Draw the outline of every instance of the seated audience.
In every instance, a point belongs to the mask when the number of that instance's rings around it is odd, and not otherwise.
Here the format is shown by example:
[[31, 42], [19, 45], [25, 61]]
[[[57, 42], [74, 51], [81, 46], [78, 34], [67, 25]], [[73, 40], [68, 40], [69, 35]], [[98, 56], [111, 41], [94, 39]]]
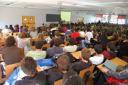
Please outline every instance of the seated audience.
[[30, 32], [30, 35], [32, 38], [37, 37], [38, 34], [36, 28], [35, 30], [34, 26]]
[[72, 65], [72, 69], [79, 73], [80, 71], [84, 69], [89, 67], [91, 64], [89, 61], [89, 59], [91, 55], [91, 53], [89, 49], [85, 48], [83, 50], [82, 48], [80, 59], [79, 61], [73, 63]]
[[102, 53], [103, 49], [102, 51], [102, 46], [100, 45], [96, 45], [95, 44], [94, 49], [96, 53], [96, 55], [94, 55], [94, 56], [89, 58], [90, 62], [95, 65], [97, 65], [103, 63], [104, 59], [104, 55]]
[[55, 38], [54, 41], [54, 46], [52, 47], [47, 49], [47, 54], [49, 58], [50, 58], [58, 54], [64, 53], [63, 52], [63, 48], [60, 47], [60, 45], [64, 43], [63, 42], [60, 38]]
[[128, 74], [127, 76], [128, 72], [128, 65], [124, 66], [118, 66], [116, 71], [113, 71], [106, 68], [103, 69], [103, 72], [107, 74], [107, 82], [108, 84], [117, 85], [127, 85], [128, 83]]
[[23, 32], [19, 34], [19, 37], [18, 35], [16, 39], [17, 41], [17, 45], [19, 48], [23, 48], [24, 49], [24, 53], [28, 53], [27, 52], [32, 49], [31, 48], [30, 44], [31, 40], [28, 36], [27, 33]]
[[67, 55], [60, 55], [58, 59], [56, 61], [57, 65], [58, 66], [51, 69], [49, 69], [47, 74], [48, 76], [48, 80], [50, 84], [50, 85], [54, 85], [54, 82], [58, 80], [63, 78], [63, 74], [66, 73], [70, 66], [70, 61]]
[[68, 45], [69, 46], [64, 46], [63, 49], [64, 52], [73, 52], [77, 51], [78, 46], [77, 46], [75, 42], [72, 42], [74, 41], [70, 39]]
[[41, 41], [36, 41], [35, 44], [35, 50], [29, 51], [26, 53], [26, 56], [29, 56], [35, 59], [36, 60], [42, 59], [46, 57], [46, 51], [44, 51], [42, 50], [43, 44]]
[[110, 70], [107, 72], [108, 75], [114, 77], [118, 79], [128, 79], [128, 65], [124, 66], [118, 66], [116, 72], [114, 72]]
[[25, 74], [29, 75], [24, 77], [23, 76], [22, 80], [17, 81], [15, 84], [16, 85], [46, 85], [46, 78], [45, 73], [41, 71], [42, 72], [38, 72], [37, 70], [37, 66], [36, 62], [33, 58], [29, 57], [27, 57], [23, 59], [21, 63], [21, 68]]
[[102, 52], [104, 53], [102, 53], [106, 59], [111, 59], [115, 57], [116, 57], [117, 50], [116, 46], [112, 43], [108, 43], [107, 45], [107, 49]]
[[4, 61], [6, 64], [7, 65], [16, 63], [20, 62], [23, 57], [23, 54], [21, 52], [20, 48], [19, 48], [15, 45], [15, 41], [14, 37], [10, 36], [6, 39], [6, 43], [5, 46], [0, 49], [0, 54], [4, 55], [3, 56]]
[[65, 74], [64, 75], [62, 85], [85, 85], [83, 81], [75, 71], [71, 70], [70, 70]]

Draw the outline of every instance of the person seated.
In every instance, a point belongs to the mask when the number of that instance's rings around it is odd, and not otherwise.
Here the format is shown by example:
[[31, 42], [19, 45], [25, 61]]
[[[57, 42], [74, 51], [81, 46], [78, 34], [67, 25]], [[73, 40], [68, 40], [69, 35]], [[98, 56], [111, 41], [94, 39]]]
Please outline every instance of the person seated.
[[72, 39], [70, 39], [68, 45], [69, 46], [64, 46], [63, 49], [64, 52], [73, 52], [77, 51], [78, 46], [77, 46], [75, 42], [74, 43]]
[[85, 48], [83, 50], [82, 48], [80, 59], [79, 61], [73, 63], [72, 65], [72, 69], [78, 73], [82, 70], [89, 67], [91, 64], [89, 61], [89, 59], [91, 55], [91, 53], [89, 49]]
[[74, 32], [71, 33], [71, 38], [74, 39], [75, 42], [78, 43], [80, 42], [79, 37], [80, 39], [80, 32], [79, 34], [78, 29], [75, 29]]
[[64, 74], [63, 78], [62, 85], [85, 85], [84, 82], [76, 72], [72, 70], [70, 70], [65, 74]]
[[60, 38], [55, 38], [54, 41], [54, 46], [50, 48], [47, 49], [47, 56], [50, 58], [58, 54], [64, 53], [63, 52], [63, 48], [60, 47], [60, 45], [64, 43], [63, 42]]
[[46, 57], [46, 51], [43, 51], [42, 49], [43, 43], [40, 41], [36, 41], [35, 44], [35, 50], [29, 51], [26, 53], [26, 56], [30, 56], [36, 60], [42, 59]]
[[96, 53], [96, 55], [94, 55], [94, 56], [89, 58], [89, 60], [92, 64], [97, 65], [103, 63], [104, 59], [104, 55], [101, 53], [103, 52], [102, 47], [100, 44], [98, 44], [94, 46], [94, 49]]
[[115, 85], [115, 84], [118, 85], [116, 83], [120, 84], [119, 83], [121, 84], [119, 85], [127, 85], [128, 83], [128, 74], [127, 76], [128, 72], [128, 64], [124, 66], [118, 66], [116, 71], [113, 71], [106, 68], [102, 69], [103, 71], [103, 73], [107, 74], [107, 81], [109, 84], [113, 83]]
[[30, 35], [32, 38], [37, 37], [38, 34], [36, 29], [33, 27], [32, 26], [30, 33]]
[[107, 72], [108, 75], [114, 77], [118, 79], [128, 79], [128, 74], [127, 76], [128, 72], [128, 65], [124, 66], [118, 66], [116, 72], [114, 72], [110, 70]]
[[108, 43], [107, 45], [107, 49], [102, 52], [104, 53], [102, 53], [106, 59], [110, 59], [109, 60], [115, 57], [116, 57], [117, 50], [116, 46], [112, 43]]
[[48, 70], [47, 73], [48, 77], [48, 81], [50, 85], [54, 85], [54, 82], [58, 80], [63, 78], [63, 74], [67, 72], [67, 71], [70, 67], [70, 63], [71, 64], [68, 56], [64, 54], [62, 55], [60, 55], [56, 61], [57, 66], [53, 68]]
[[24, 50], [25, 55], [27, 52], [31, 50], [31, 44], [30, 46], [31, 40], [30, 38], [29, 38], [27, 33], [23, 32], [21, 33], [16, 37], [17, 45], [19, 48], [23, 48]]
[[44, 72], [43, 71], [39, 72], [37, 70], [37, 64], [35, 60], [31, 57], [26, 57], [22, 60], [21, 65], [21, 70], [28, 76], [23, 77], [22, 80], [20, 80], [16, 81], [15, 85], [46, 85], [46, 76]]
[[23, 53], [22, 55], [20, 48], [18, 48], [15, 44], [15, 40], [13, 36], [9, 36], [6, 40], [5, 42], [5, 46], [0, 49], [0, 54], [4, 55], [3, 56], [4, 61], [6, 64], [7, 65], [17, 63], [21, 61], [23, 57]]

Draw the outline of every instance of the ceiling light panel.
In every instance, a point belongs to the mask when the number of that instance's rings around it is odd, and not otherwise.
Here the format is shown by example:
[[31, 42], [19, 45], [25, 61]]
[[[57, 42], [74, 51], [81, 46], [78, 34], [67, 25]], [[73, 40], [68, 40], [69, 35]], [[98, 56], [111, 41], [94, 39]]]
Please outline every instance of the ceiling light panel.
[[22, 2], [26, 3], [24, 2], [29, 3], [35, 3], [48, 4], [46, 3], [51, 4], [58, 4], [56, 3], [60, 0], [1, 0], [6, 2], [10, 1], [8, 2]]

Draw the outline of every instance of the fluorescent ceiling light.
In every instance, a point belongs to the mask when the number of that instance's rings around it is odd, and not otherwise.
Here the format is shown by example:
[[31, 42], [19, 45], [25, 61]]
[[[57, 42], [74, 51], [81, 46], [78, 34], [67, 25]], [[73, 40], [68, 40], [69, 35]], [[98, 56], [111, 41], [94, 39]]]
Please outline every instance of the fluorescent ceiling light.
[[21, 3], [19, 2], [30, 3], [34, 3], [47, 4], [57, 4], [58, 0], [1, 0], [4, 2], [17, 2]]

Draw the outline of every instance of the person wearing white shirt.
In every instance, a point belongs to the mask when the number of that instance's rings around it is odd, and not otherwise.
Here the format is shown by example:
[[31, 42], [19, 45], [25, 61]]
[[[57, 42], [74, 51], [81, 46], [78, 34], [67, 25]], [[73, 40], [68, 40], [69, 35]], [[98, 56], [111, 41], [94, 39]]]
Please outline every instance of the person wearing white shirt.
[[16, 42], [17, 40], [17, 45], [19, 48], [23, 48], [24, 49], [24, 53], [27, 53], [30, 49], [31, 51], [30, 41], [31, 39], [26, 37], [26, 33], [21, 33], [18, 37], [17, 35]]
[[64, 52], [75, 52], [77, 49], [77, 45], [68, 45], [70, 46], [65, 46], [63, 49]]
[[86, 33], [87, 40], [90, 42], [91, 38], [93, 38], [93, 33], [89, 28]]
[[5, 37], [9, 37], [8, 36], [12, 31], [8, 28], [7, 24], [3, 30], [2, 28], [2, 32], [1, 30], [3, 37], [7, 38]]
[[90, 43], [91, 38], [93, 38], [93, 32], [89, 31], [91, 30], [89, 28], [85, 34], [85, 40], [83, 40], [81, 41], [81, 45], [83, 48], [88, 47], [88, 46]]
[[30, 36], [33, 38], [38, 36], [38, 34], [36, 30], [35, 29], [34, 27], [31, 32], [30, 30]]
[[90, 62], [95, 65], [99, 65], [99, 64], [103, 63], [104, 59], [104, 57], [102, 53], [103, 50], [101, 45], [95, 45], [94, 47], [96, 54], [95, 56], [89, 58]]
[[86, 35], [84, 31], [79, 31], [80, 35], [81, 38], [85, 38]]

